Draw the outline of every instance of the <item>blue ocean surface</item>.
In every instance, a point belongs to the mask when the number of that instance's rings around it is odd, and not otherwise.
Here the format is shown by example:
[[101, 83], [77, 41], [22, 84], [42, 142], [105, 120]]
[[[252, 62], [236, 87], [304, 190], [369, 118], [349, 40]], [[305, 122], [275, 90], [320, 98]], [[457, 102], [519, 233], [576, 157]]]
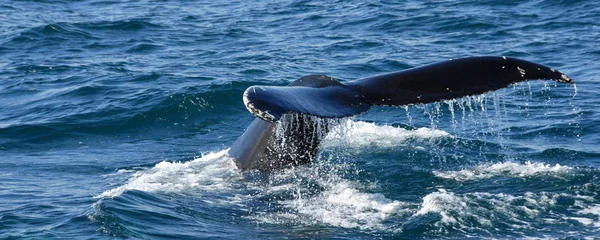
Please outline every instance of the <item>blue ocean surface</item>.
[[[313, 1], [309, 0], [249, 1], [9, 0], [0, 2], [0, 202], [0, 239], [447, 239], [600, 238], [600, 2], [595, 0], [373, 1]], [[367, 113], [340, 120], [338, 125], [327, 135], [313, 164], [271, 172], [239, 171], [226, 151], [254, 118], [246, 109], [241, 98], [245, 89], [254, 85], [284, 85], [307, 74], [323, 74], [345, 81], [408, 69], [449, 59], [484, 55], [517, 57], [546, 65], [572, 76], [576, 86], [540, 80], [516, 84], [496, 92], [437, 103], [400, 107], [374, 107]]]

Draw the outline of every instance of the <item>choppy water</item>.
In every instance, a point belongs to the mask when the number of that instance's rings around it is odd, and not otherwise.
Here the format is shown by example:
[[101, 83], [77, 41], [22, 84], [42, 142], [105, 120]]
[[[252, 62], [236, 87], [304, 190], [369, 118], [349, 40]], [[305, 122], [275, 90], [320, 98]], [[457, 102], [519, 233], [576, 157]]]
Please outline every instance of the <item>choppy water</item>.
[[[292, 239], [451, 238], [575, 238], [600, 236], [600, 106], [598, 81], [600, 68], [600, 2], [591, 0], [567, 1], [416, 1], [363, 3], [359, 1], [83, 1], [3, 1], [0, 8], [0, 239], [97, 239], [120, 238], [163, 239]], [[307, 74], [325, 74], [346, 81], [455, 58], [479, 55], [505, 55], [542, 63], [569, 74], [577, 83], [576, 87], [539, 81], [519, 84], [495, 93], [442, 103], [399, 108], [378, 107], [356, 118], [346, 119], [327, 136], [315, 164], [269, 173], [240, 172], [225, 152], [253, 119], [242, 104], [242, 92], [251, 85], [282, 85]]]

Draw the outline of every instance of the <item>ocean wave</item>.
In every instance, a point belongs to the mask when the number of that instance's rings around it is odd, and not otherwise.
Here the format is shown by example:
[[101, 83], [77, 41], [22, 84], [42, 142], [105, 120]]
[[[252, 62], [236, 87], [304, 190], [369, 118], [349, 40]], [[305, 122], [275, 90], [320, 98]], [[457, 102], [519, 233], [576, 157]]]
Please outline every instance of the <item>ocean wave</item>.
[[192, 190], [196, 193], [199, 189], [211, 192], [227, 190], [232, 183], [232, 179], [236, 179], [241, 177], [240, 173], [232, 159], [226, 155], [227, 150], [214, 153], [209, 153], [204, 156], [191, 161], [178, 163], [162, 161], [151, 168], [146, 170], [135, 172], [128, 182], [121, 186], [106, 191], [94, 197], [97, 198], [112, 198], [120, 195], [127, 191], [134, 190], [149, 192], [184, 192]]
[[125, 52], [129, 53], [149, 53], [162, 49], [164, 49], [164, 46], [157, 44], [143, 43], [139, 43], [141, 44], [136, 44], [136, 45], [130, 48]]
[[487, 33], [491, 32], [499, 28], [499, 26], [495, 24], [489, 23], [486, 21], [482, 21], [478, 15], [478, 17], [468, 16], [455, 16], [455, 17], [448, 19], [441, 24], [436, 25], [436, 31], [443, 32], [455, 33], [459, 30], [463, 31], [467, 30], [468, 32]]
[[[448, 231], [452, 229], [464, 231], [488, 231], [496, 227], [513, 232], [516, 236], [537, 229], [539, 225], [552, 224], [561, 219], [575, 219], [582, 225], [598, 224], [597, 207], [594, 203], [594, 197], [576, 194], [544, 192], [537, 193], [527, 192], [522, 195], [514, 195], [503, 193], [492, 193], [480, 192], [459, 194], [443, 189], [439, 189], [423, 197], [423, 202], [413, 216], [413, 222], [432, 214], [439, 216], [439, 220], [429, 220], [430, 224], [439, 227], [439, 231]], [[578, 208], [582, 210], [574, 210]]]
[[[409, 203], [390, 199], [379, 193], [366, 192], [360, 183], [341, 178], [335, 175], [326, 177], [321, 176], [313, 179], [323, 190], [314, 195], [302, 193], [307, 190], [299, 184], [295, 184], [271, 187], [282, 188], [293, 193], [292, 199], [284, 199], [276, 202], [283, 207], [278, 211], [255, 212], [255, 216], [248, 217], [262, 223], [279, 224], [324, 225], [346, 228], [353, 228], [367, 230], [388, 230], [393, 231], [392, 227], [384, 222], [398, 215], [408, 215], [411, 211]], [[301, 179], [307, 177], [296, 171], [295, 175], [285, 177], [292, 177]]]
[[83, 29], [98, 31], [119, 31], [134, 32], [144, 30], [155, 30], [163, 28], [161, 25], [151, 22], [147, 19], [140, 18], [138, 19], [125, 19], [113, 21], [84, 22], [79, 23], [75, 24]]
[[559, 164], [552, 165], [538, 162], [534, 163], [528, 161], [524, 163], [506, 162], [491, 164], [483, 164], [470, 169], [465, 169], [457, 171], [433, 171], [433, 173], [436, 177], [448, 179], [453, 179], [457, 181], [467, 181], [491, 178], [501, 176], [523, 177], [544, 175], [559, 176], [569, 174], [575, 170], [573, 167], [563, 166]]
[[[217, 123], [217, 119], [233, 117], [239, 113], [247, 114], [240, 98], [244, 90], [253, 83], [236, 82], [218, 86], [212, 85], [208, 87], [185, 87], [170, 95], [153, 88], [116, 88], [109, 83], [99, 80], [74, 86], [66, 85], [59, 88], [47, 89], [39, 83], [40, 89], [33, 92], [27, 92], [32, 96], [25, 98], [20, 94], [16, 94], [10, 104], [15, 104], [12, 110], [4, 113], [0, 120], [4, 120], [0, 125], [0, 135], [8, 139], [5, 143], [0, 143], [1, 147], [14, 148], [23, 143], [65, 139], [77, 134], [106, 134], [111, 135], [160, 126], [178, 126], [184, 129], [191, 127], [198, 123], [204, 124], [208, 122]], [[154, 81], [163, 75], [150, 74], [136, 77], [131, 81]], [[60, 85], [63, 80], [57, 79], [51, 83]], [[83, 81], [80, 77], [70, 81]], [[103, 104], [94, 104], [99, 102]]]
[[409, 216], [413, 204], [388, 198], [383, 194], [372, 191], [378, 187], [370, 183], [365, 183], [351, 179], [356, 172], [351, 165], [334, 163], [329, 161], [320, 161], [311, 165], [272, 173], [267, 179], [265, 184], [259, 184], [254, 187], [257, 191], [259, 199], [273, 202], [264, 207], [254, 209], [248, 218], [261, 223], [284, 225], [289, 224], [311, 226], [330, 226], [353, 229], [359, 229], [371, 231], [395, 231], [394, 227], [386, 222], [398, 216]]
[[[12, 37], [10, 41], [3, 43], [3, 46], [10, 47], [14, 45], [19, 46], [26, 44], [30, 47], [38, 48], [44, 46], [61, 44], [61, 42], [66, 42], [75, 40], [86, 41], [99, 40], [100, 38], [89, 32], [76, 26], [76, 25], [68, 23], [52, 23], [30, 28], [22, 31], [16, 36]], [[43, 42], [35, 45], [29, 43], [33, 41], [39, 41]]]

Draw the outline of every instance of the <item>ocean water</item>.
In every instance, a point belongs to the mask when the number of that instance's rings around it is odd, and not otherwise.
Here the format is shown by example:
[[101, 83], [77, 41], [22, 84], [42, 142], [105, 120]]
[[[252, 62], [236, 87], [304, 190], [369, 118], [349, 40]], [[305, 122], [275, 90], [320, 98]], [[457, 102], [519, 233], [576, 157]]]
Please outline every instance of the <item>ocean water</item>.
[[[187, 1], [120, 1], [102, 0], [10, 1], [0, 2], [0, 222], [0, 239], [365, 239], [600, 238], [600, 86], [600, 2], [592, 0], [383, 1]], [[251, 85], [283, 85], [307, 74], [325, 74], [344, 81], [392, 72], [454, 58], [483, 55], [510, 56], [548, 65], [569, 75], [577, 82], [576, 86], [540, 81], [522, 83], [491, 93], [446, 102], [405, 107], [375, 107], [360, 116], [344, 119], [327, 135], [313, 164], [269, 173], [239, 171], [226, 151], [254, 118], [243, 106], [242, 92]]]

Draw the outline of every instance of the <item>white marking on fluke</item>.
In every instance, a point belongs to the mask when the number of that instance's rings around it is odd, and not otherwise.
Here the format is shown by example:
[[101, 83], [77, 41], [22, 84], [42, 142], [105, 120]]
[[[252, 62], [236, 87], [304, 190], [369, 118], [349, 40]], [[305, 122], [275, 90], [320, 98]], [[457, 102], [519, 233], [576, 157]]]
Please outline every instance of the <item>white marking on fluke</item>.
[[518, 66], [517, 67], [518, 70], [521, 75], [521, 77], [524, 77], [525, 75], [525, 70], [521, 68]]

